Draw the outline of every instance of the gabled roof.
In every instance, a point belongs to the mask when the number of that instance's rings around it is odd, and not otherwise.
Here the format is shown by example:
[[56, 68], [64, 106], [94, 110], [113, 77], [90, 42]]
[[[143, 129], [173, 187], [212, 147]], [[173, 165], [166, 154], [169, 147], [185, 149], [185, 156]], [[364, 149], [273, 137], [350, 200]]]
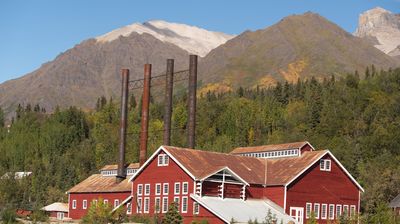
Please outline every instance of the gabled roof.
[[[118, 169], [118, 165], [117, 164], [113, 164], [111, 165], [106, 165], [100, 169], [100, 171], [107, 170], [116, 170]], [[133, 169], [137, 169], [141, 166], [140, 165], [139, 163], [129, 163], [131, 164], [127, 164], [125, 168], [127, 169], [129, 168]]]
[[87, 193], [104, 192], [102, 193], [111, 192], [130, 192], [131, 190], [131, 185], [128, 180], [128, 178], [119, 183], [116, 182], [116, 180], [115, 176], [104, 176], [101, 174], [94, 174], [89, 177], [76, 185], [67, 191], [67, 193]]
[[400, 208], [400, 194], [398, 195], [389, 203], [389, 207], [394, 208]]
[[312, 149], [314, 149], [311, 144], [306, 141], [300, 141], [302, 142], [298, 142], [279, 144], [275, 144], [259, 146], [247, 147], [240, 147], [236, 148], [229, 153], [234, 154], [238, 154], [254, 152], [260, 152], [275, 151], [280, 150], [295, 149], [299, 149], [308, 144], [309, 145], [310, 145]]
[[42, 208], [41, 210], [43, 210], [49, 212], [53, 212], [51, 211], [58, 212], [68, 212], [68, 204], [64, 203], [57, 202], [53, 203]]

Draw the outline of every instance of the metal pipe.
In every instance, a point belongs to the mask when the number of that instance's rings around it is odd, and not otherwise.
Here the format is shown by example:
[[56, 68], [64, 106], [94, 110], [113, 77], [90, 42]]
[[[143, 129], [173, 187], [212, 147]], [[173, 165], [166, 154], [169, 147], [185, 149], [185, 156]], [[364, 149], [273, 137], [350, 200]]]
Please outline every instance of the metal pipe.
[[163, 144], [166, 145], [170, 145], [171, 131], [171, 127], [172, 107], [173, 85], [174, 62], [174, 59], [167, 59], [166, 81], [165, 98], [165, 106], [164, 123], [164, 127]]
[[189, 85], [188, 106], [188, 138], [187, 142], [188, 144], [188, 148], [195, 148], [195, 139], [196, 117], [196, 100], [197, 78], [197, 68], [198, 56], [196, 55], [190, 55], [189, 66]]
[[150, 93], [151, 71], [151, 64], [145, 64], [144, 67], [144, 73], [143, 90], [142, 101], [141, 122], [140, 143], [140, 149], [139, 162], [141, 166], [145, 163], [147, 156], [147, 145], [148, 135], [149, 117], [149, 113]]
[[121, 96], [121, 106], [120, 111], [121, 109], [120, 131], [120, 140], [119, 153], [118, 168], [116, 180], [118, 182], [120, 182], [126, 178], [125, 160], [126, 140], [127, 118], [127, 114], [128, 96], [129, 90], [128, 86], [129, 82], [129, 69], [123, 69], [121, 70], [122, 74]]

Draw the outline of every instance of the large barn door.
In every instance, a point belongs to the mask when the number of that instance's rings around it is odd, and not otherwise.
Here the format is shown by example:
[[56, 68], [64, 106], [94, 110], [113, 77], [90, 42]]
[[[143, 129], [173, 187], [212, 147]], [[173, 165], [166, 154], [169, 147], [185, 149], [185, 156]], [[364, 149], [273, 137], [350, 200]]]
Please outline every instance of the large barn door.
[[299, 224], [303, 224], [304, 210], [304, 208], [302, 207], [290, 207], [290, 216], [294, 218]]

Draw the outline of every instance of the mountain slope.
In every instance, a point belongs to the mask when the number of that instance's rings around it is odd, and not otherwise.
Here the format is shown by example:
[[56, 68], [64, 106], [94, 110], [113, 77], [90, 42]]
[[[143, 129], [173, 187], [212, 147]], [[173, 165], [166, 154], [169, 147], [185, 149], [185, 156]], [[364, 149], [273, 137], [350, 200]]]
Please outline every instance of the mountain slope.
[[357, 29], [355, 33], [356, 36], [367, 39], [377, 48], [389, 55], [394, 56], [400, 56], [400, 16], [398, 13], [397, 15], [391, 12], [379, 7], [372, 9], [367, 11], [363, 13], [359, 16], [359, 24]]
[[97, 41], [102, 42], [107, 42], [112, 41], [121, 36], [128, 36], [132, 33], [138, 33], [140, 34], [147, 33], [164, 42], [171, 43], [193, 54], [196, 54], [202, 57], [204, 56], [216, 47], [224, 43], [235, 36], [218, 32], [214, 32], [196, 27], [183, 24], [171, 23], [160, 20], [152, 20], [154, 21], [149, 21], [142, 24], [136, 23], [115, 30], [96, 38]]
[[276, 24], [268, 28], [252, 32], [247, 31], [211, 51], [202, 61], [199, 74], [205, 83], [219, 83], [207, 85], [203, 88], [211, 90], [241, 86], [250, 87], [258, 85], [267, 86], [279, 81], [295, 82], [300, 78], [309, 78], [313, 76], [321, 78], [346, 72], [362, 71], [373, 63], [378, 69], [398, 66], [398, 60], [386, 55], [372, 46], [366, 41], [352, 35], [319, 15], [312, 13], [305, 14], [286, 17]]

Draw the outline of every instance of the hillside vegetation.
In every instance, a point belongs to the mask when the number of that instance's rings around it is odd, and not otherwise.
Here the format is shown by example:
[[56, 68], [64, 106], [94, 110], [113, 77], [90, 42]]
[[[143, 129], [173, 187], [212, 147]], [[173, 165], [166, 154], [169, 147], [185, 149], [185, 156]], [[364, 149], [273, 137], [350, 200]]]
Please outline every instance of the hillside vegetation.
[[[307, 140], [318, 149], [330, 149], [366, 190], [362, 197], [362, 209], [366, 223], [387, 223], [379, 221], [383, 213], [387, 212], [385, 204], [400, 192], [400, 101], [400, 69], [377, 72], [372, 66], [362, 76], [366, 78], [361, 80], [359, 73], [343, 75], [341, 80], [329, 79], [319, 82], [312, 78], [307, 81], [300, 81], [296, 84], [278, 83], [275, 87], [266, 89], [259, 88], [249, 89], [239, 88], [234, 91], [221, 94], [210, 92], [203, 93], [198, 100], [197, 129], [196, 144], [199, 149], [228, 152], [234, 147]], [[1, 128], [0, 133], [0, 175], [10, 171], [32, 171], [34, 175], [21, 181], [9, 179], [0, 179], [0, 209], [7, 207], [25, 207], [36, 208], [57, 201], [67, 201], [65, 191], [95, 172], [105, 164], [116, 163], [117, 159], [119, 116], [119, 104], [115, 101], [102, 97], [97, 101], [96, 112], [85, 113], [73, 107], [63, 110], [57, 109], [52, 115], [45, 114], [39, 106], [18, 107], [11, 129]], [[178, 146], [186, 146], [186, 130], [187, 116], [185, 92], [176, 92], [174, 100], [173, 117], [172, 144]], [[128, 162], [136, 162], [138, 158], [140, 96], [131, 96], [129, 104], [129, 127], [127, 156]], [[151, 106], [149, 148], [149, 155], [162, 144], [163, 114], [163, 104], [152, 101]]]

